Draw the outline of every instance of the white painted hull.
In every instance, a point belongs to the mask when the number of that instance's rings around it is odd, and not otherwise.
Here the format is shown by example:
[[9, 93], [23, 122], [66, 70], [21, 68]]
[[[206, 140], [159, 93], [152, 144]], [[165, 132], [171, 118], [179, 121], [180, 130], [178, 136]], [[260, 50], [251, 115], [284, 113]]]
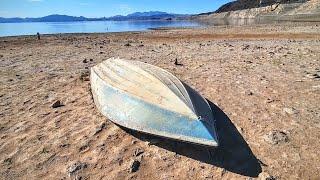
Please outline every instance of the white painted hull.
[[127, 128], [150, 134], [182, 141], [210, 146], [218, 146], [217, 134], [216, 134], [213, 115], [210, 107], [206, 100], [195, 91], [188, 86], [184, 84], [177, 78], [168, 72], [158, 67], [137, 61], [130, 61], [111, 58], [97, 65], [91, 69], [91, 87], [95, 103], [102, 114], [115, 123]]

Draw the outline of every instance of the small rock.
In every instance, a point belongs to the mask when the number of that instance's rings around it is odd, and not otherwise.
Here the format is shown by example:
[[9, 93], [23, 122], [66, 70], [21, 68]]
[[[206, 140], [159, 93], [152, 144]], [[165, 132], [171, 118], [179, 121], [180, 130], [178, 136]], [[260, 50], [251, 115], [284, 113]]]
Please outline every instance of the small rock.
[[130, 172], [133, 173], [138, 171], [140, 166], [140, 161], [136, 160], [134, 160], [131, 164], [130, 168]]
[[272, 176], [265, 172], [261, 172], [258, 177], [258, 179], [263, 180], [276, 180], [276, 178]]
[[148, 146], [155, 145], [160, 143], [160, 140], [156, 139], [148, 139], [150, 140], [146, 141], [146, 143]]
[[144, 153], [144, 150], [140, 148], [136, 149], [134, 152], [134, 156], [136, 156], [136, 157]]
[[320, 78], [320, 73], [315, 73], [313, 74], [307, 74], [306, 77], [312, 79], [316, 79]]
[[177, 58], [176, 57], [174, 64], [177, 66], [183, 66], [183, 64], [179, 63]]
[[2, 162], [7, 165], [8, 165], [12, 164], [12, 158], [7, 158]]
[[101, 125], [96, 128], [94, 135], [98, 134], [99, 133], [106, 127], [106, 123], [102, 123]]
[[22, 77], [18, 74], [16, 74], [17, 79], [20, 79], [21, 81]]
[[90, 80], [89, 76], [89, 72], [85, 71], [87, 72], [81, 72], [80, 79], [83, 81], [89, 81]]
[[123, 159], [119, 158], [121, 159], [118, 159], [118, 164], [121, 166], [123, 163]]
[[145, 47], [143, 46], [145, 45], [141, 44], [137, 47]]
[[283, 108], [283, 112], [288, 113], [286, 114], [293, 115], [298, 113], [298, 111], [296, 109], [292, 108]]
[[69, 175], [71, 175], [80, 170], [87, 168], [88, 164], [87, 163], [77, 162], [75, 163], [74, 163], [70, 166], [67, 168], [67, 171]]
[[266, 103], [271, 103], [275, 101], [274, 99], [268, 98], [266, 101]]
[[281, 143], [284, 143], [289, 141], [288, 135], [285, 132], [281, 131], [275, 130], [270, 132], [269, 133], [269, 134], [265, 136], [265, 140], [270, 143], [274, 145]]
[[269, 56], [270, 54], [271, 56], [276, 54], [274, 53], [276, 52], [269, 52]]
[[253, 92], [249, 91], [251, 90], [247, 90], [246, 89], [245, 94], [250, 96], [253, 95]]
[[89, 148], [89, 144], [87, 143], [83, 145], [79, 148], [79, 152], [84, 152], [88, 150]]
[[62, 148], [66, 148], [70, 146], [70, 144], [60, 144], [59, 147]]
[[91, 62], [94, 60], [91, 58], [90, 61]]
[[128, 47], [132, 45], [129, 43], [127, 43], [123, 46], [127, 46]]
[[54, 108], [62, 107], [63, 105], [60, 100], [57, 100], [57, 101], [53, 103], [51, 107]]
[[245, 45], [242, 49], [242, 50], [246, 50], [249, 49], [250, 45]]
[[87, 63], [88, 62], [86, 58], [85, 60], [84, 58], [83, 63]]

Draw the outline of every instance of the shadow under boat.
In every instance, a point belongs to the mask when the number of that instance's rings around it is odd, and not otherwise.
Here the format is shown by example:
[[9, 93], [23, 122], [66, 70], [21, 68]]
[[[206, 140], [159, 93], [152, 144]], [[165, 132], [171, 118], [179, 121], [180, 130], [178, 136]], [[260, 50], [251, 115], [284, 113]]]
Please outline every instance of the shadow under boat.
[[[213, 113], [216, 128], [206, 126], [210, 132], [218, 132], [219, 147], [215, 148], [183, 142], [156, 136], [135, 131], [122, 127], [121, 128], [138, 139], [145, 141], [157, 142], [153, 144], [159, 147], [193, 159], [222, 168], [228, 171], [242, 175], [252, 177], [257, 177], [262, 170], [260, 162], [255, 156], [246, 142], [228, 117], [220, 108], [207, 99]], [[202, 98], [199, 94], [187, 85], [184, 84], [191, 98], [192, 102], [196, 105], [201, 102], [200, 98]], [[201, 109], [196, 109], [196, 111], [201, 111]]]
[[123, 127], [120, 127], [124, 130], [135, 137], [143, 141], [147, 141], [154, 142], [154, 146], [155, 145], [159, 147], [193, 159], [222, 168], [226, 169], [228, 171], [242, 175], [252, 177], [257, 177], [262, 171], [262, 169], [259, 160], [255, 156], [246, 142], [233, 124], [228, 117], [220, 108], [215, 105], [210, 101], [208, 101], [211, 107], [213, 112], [216, 119], [216, 126], [217, 132], [219, 136], [219, 146], [216, 148], [212, 148], [205, 146], [178, 141], [172, 140], [131, 130]]

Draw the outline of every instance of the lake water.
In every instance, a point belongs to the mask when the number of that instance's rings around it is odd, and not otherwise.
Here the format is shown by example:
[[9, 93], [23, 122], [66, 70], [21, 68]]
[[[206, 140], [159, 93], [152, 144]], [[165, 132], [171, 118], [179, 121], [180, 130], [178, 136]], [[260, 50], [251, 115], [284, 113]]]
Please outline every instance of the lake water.
[[150, 28], [165, 27], [195, 27], [200, 25], [196, 22], [184, 21], [85, 21], [83, 22], [41, 22], [19, 23], [0, 23], [0, 37], [8, 36], [27, 35], [34, 35], [38, 32], [41, 34], [46, 34], [69, 33], [91, 33], [114, 32], [137, 31], [141, 31], [146, 30]]

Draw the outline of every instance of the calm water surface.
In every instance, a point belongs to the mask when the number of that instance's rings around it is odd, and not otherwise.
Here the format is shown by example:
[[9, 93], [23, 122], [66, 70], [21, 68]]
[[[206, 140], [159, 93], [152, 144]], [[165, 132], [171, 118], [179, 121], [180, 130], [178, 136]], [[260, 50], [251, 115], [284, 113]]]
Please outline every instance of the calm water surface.
[[113, 32], [136, 31], [141, 31], [149, 29], [147, 28], [166, 27], [195, 27], [200, 25], [196, 22], [184, 21], [85, 21], [83, 22], [41, 22], [19, 23], [0, 23], [0, 37], [6, 36], [29, 35], [33, 35], [38, 32], [41, 34], [46, 34], [69, 33], [90, 33]]

